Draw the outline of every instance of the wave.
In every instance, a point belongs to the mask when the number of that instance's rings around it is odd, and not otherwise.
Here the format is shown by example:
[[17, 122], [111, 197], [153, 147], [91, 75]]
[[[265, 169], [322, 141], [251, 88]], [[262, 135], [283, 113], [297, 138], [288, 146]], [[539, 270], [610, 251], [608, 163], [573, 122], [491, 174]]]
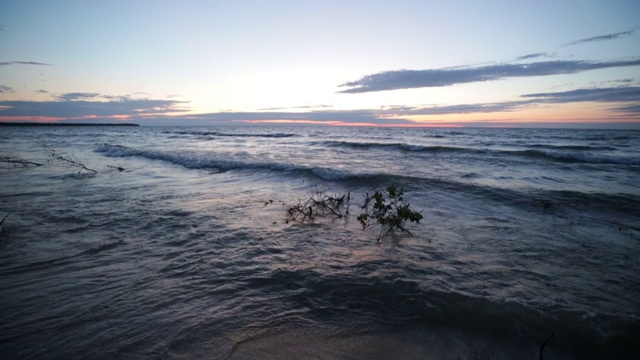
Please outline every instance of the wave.
[[539, 148], [557, 150], [565, 150], [588, 151], [601, 151], [603, 150], [607, 151], [618, 150], [613, 147], [603, 146], [599, 146], [577, 145], [560, 145], [538, 144], [526, 145], [526, 147], [535, 148]]
[[380, 149], [387, 150], [391, 149], [396, 151], [426, 153], [454, 153], [489, 156], [507, 156], [549, 160], [558, 162], [569, 163], [609, 164], [624, 165], [640, 165], [640, 157], [627, 157], [607, 155], [597, 155], [593, 153], [602, 150], [615, 150], [615, 148], [572, 145], [564, 145], [560, 146], [536, 144], [527, 146], [534, 149], [518, 150], [489, 149], [457, 147], [447, 146], [428, 146], [397, 143], [360, 142], [338, 141], [325, 141], [323, 142], [312, 143], [312, 145], [322, 145], [332, 147], [341, 147], [359, 150]]
[[169, 134], [187, 135], [204, 136], [230, 137], [253, 137], [276, 138], [280, 138], [295, 137], [299, 136], [298, 134], [286, 133], [229, 133], [214, 131], [190, 131], [180, 130], [178, 131], [171, 131], [166, 133]]
[[[245, 160], [231, 160], [212, 157], [205, 157], [200, 154], [188, 152], [180, 153], [137, 149], [119, 145], [104, 144], [96, 149], [96, 151], [110, 157], [142, 157], [147, 159], [164, 161], [191, 169], [207, 169], [222, 172], [237, 170], [265, 170], [279, 172], [298, 173], [304, 176], [311, 176], [327, 181], [346, 181], [365, 182], [371, 184], [382, 184], [391, 182], [411, 184], [419, 182], [445, 190], [455, 189], [481, 194], [486, 192], [483, 186], [468, 183], [464, 180], [460, 181], [421, 177], [404, 174], [396, 174], [384, 172], [370, 172], [351, 169], [346, 169], [267, 161]], [[561, 155], [557, 159], [547, 153], [535, 150], [527, 150], [518, 152], [523, 156], [550, 158], [566, 162], [577, 161], [572, 157], [567, 156], [563, 161]], [[492, 189], [486, 196], [495, 196]], [[453, 148], [449, 148], [445, 151], [458, 151]], [[470, 177], [462, 177], [466, 180]], [[609, 158], [608, 162], [613, 162]], [[639, 160], [636, 164], [640, 164]]]
[[561, 152], [551, 151], [529, 150], [523, 150], [521, 151], [502, 151], [507, 154], [513, 154], [533, 158], [537, 158], [567, 163], [605, 164], [620, 165], [640, 165], [640, 157], [626, 157], [606, 155], [596, 155], [592, 153], [581, 153]]
[[356, 173], [346, 170], [321, 167], [315, 167], [277, 162], [264, 162], [232, 160], [224, 160], [216, 158], [204, 157], [194, 153], [173, 153], [151, 150], [143, 150], [131, 148], [125, 146], [105, 144], [96, 149], [96, 151], [110, 157], [141, 157], [153, 160], [158, 160], [165, 161], [192, 169], [209, 169], [221, 171], [241, 170], [245, 169], [266, 170], [289, 172], [300, 172], [314, 175], [324, 180], [343, 180], [360, 177], [374, 176], [379, 174]]
[[444, 146], [430, 146], [416, 145], [401, 143], [391, 143], [369, 142], [331, 141], [325, 141], [313, 143], [310, 145], [318, 145], [332, 147], [341, 147], [353, 149], [392, 149], [410, 152], [470, 152], [485, 151], [467, 148]]
[[609, 137], [607, 136], [604, 135], [600, 136], [596, 136], [586, 137], [584, 138], [585, 140], [598, 141], [622, 140], [628, 140], [635, 139], [631, 136], [624, 135], [618, 136]]
[[430, 189], [437, 191], [456, 193], [462, 193], [503, 202], [518, 206], [530, 207], [540, 205], [540, 199], [548, 199], [561, 204], [591, 204], [588, 206], [604, 206], [610, 209], [621, 209], [631, 214], [636, 212], [635, 206], [640, 199], [632, 194], [588, 193], [577, 191], [524, 191], [513, 189], [506, 189], [467, 182], [476, 174], [466, 174], [461, 180], [413, 176], [406, 174], [398, 174], [379, 172], [370, 172], [347, 169], [336, 169], [325, 167], [270, 162], [230, 160], [200, 156], [194, 153], [170, 153], [153, 150], [141, 150], [118, 145], [105, 144], [99, 147], [96, 151], [110, 157], [140, 157], [152, 160], [164, 161], [190, 169], [207, 169], [221, 172], [232, 171], [254, 170], [259, 171], [264, 170], [279, 173], [296, 173], [301, 176], [313, 177], [326, 181], [335, 181], [348, 182], [353, 186], [360, 186], [375, 187], [387, 184], [394, 183], [407, 189]]
[[338, 181], [365, 182], [369, 184], [387, 184], [391, 182], [409, 184], [419, 182], [432, 183], [438, 187], [445, 188], [461, 186], [467, 186], [461, 183], [435, 179], [429, 179], [415, 176], [378, 172], [370, 172], [347, 169], [342, 169], [277, 162], [265, 162], [245, 160], [229, 160], [211, 157], [204, 157], [199, 154], [186, 152], [182, 153], [175, 153], [152, 150], [142, 150], [120, 145], [102, 144], [95, 151], [109, 157], [140, 157], [152, 160], [164, 161], [190, 169], [212, 170], [223, 172], [237, 170], [264, 170], [288, 173], [298, 173], [303, 176], [311, 176], [327, 181]]

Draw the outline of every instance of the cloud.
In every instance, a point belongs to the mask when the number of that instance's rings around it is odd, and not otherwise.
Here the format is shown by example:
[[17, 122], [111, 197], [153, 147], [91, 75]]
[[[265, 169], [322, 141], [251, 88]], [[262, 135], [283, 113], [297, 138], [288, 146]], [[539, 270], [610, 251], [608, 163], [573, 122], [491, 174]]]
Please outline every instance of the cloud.
[[477, 113], [504, 112], [518, 110], [523, 108], [542, 104], [557, 103], [571, 103], [588, 102], [611, 103], [629, 103], [629, 105], [619, 106], [611, 109], [621, 113], [637, 113], [640, 107], [640, 87], [610, 87], [605, 88], [579, 89], [561, 92], [537, 93], [521, 95], [525, 100], [480, 104], [463, 104], [444, 106], [423, 107], [409, 108], [396, 108], [384, 111], [385, 114], [408, 115], [435, 115]]
[[609, 110], [622, 115], [630, 115], [635, 116], [640, 115], [640, 86], [622, 86], [620, 87], [597, 88], [585, 89], [578, 89], [569, 91], [550, 93], [538, 93], [521, 95], [521, 97], [530, 99], [530, 103], [536, 103], [540, 104], [547, 103], [568, 103], [587, 102], [610, 103], [621, 103], [625, 104], [609, 108]]
[[39, 93], [48, 94], [49, 92], [45, 90], [41, 89], [39, 90], [37, 90], [36, 93]]
[[543, 52], [541, 53], [536, 53], [524, 55], [516, 58], [515, 60], [518, 61], [525, 60], [542, 57], [548, 56], [548, 54]]
[[[136, 122], [149, 125], [217, 125], [237, 122], [248, 123], [292, 124], [328, 125], [341, 126], [348, 125], [404, 126], [451, 126], [455, 125], [466, 126], [513, 126], [512, 120], [517, 120], [517, 118], [510, 119], [502, 117], [495, 120], [485, 117], [482, 121], [464, 122], [439, 122], [437, 115], [448, 115], [476, 113], [488, 114], [520, 110], [524, 108], [549, 103], [554, 94], [557, 102], [570, 102], [591, 101], [589, 96], [567, 96], [562, 100], [564, 93], [543, 93], [541, 94], [532, 94], [525, 100], [482, 104], [462, 104], [442, 106], [389, 106], [378, 109], [340, 110], [314, 110], [306, 112], [291, 112], [287, 111], [273, 112], [246, 112], [226, 111], [214, 113], [171, 116], [147, 117]], [[628, 115], [634, 116], [638, 113], [640, 106], [629, 105], [610, 108], [624, 117]], [[518, 121], [514, 124], [527, 127], [554, 126], [554, 122], [539, 123]], [[430, 115], [437, 116], [434, 120], [417, 122], [409, 118], [419, 115]], [[616, 102], [621, 101], [627, 97], [605, 96], [602, 101]], [[593, 125], [594, 121], [603, 119], [582, 119]], [[618, 126], [611, 123], [602, 123], [602, 127]], [[604, 93], [611, 93], [615, 90], [600, 89]], [[571, 124], [561, 123], [560, 128]], [[576, 127], [585, 126], [582, 122]]]
[[271, 107], [267, 108], [259, 108], [258, 111], [277, 111], [289, 109], [288, 107]]
[[140, 116], [157, 115], [176, 112], [183, 112], [188, 110], [183, 107], [185, 102], [172, 100], [134, 99], [125, 99], [127, 100], [104, 101], [65, 100], [59, 101], [0, 101], [0, 116], [13, 117], [40, 117], [63, 118], [78, 118], [92, 116], [104, 117], [115, 116], [131, 116], [136, 117]]
[[331, 105], [325, 105], [319, 104], [321, 105], [315, 105], [297, 106], [291, 108], [298, 109], [315, 109], [330, 108], [333, 106]]
[[632, 30], [605, 35], [590, 37], [591, 38], [580, 39], [566, 44], [567, 46], [576, 45], [592, 42], [605, 41], [612, 40], [633, 35], [637, 31], [634, 29]]
[[416, 123], [407, 119], [397, 118], [391, 118], [384, 116], [374, 109], [363, 109], [361, 110], [316, 110], [305, 112], [282, 111], [278, 112], [263, 112], [259, 111], [253, 112], [227, 111], [199, 114], [188, 114], [173, 116], [160, 116], [146, 117], [135, 121], [142, 124], [157, 125], [219, 125], [237, 123], [255, 123], [288, 124], [333, 125], [375, 125], [400, 126], [415, 125]]
[[612, 108], [612, 110], [617, 112], [624, 113], [635, 114], [640, 115], [640, 104], [633, 104], [631, 105], [626, 105]]
[[[236, 121], [274, 121], [278, 120], [291, 121], [335, 122], [337, 121], [355, 123], [387, 123], [391, 121], [381, 118], [376, 110], [316, 110], [307, 112], [288, 112], [284, 111], [276, 112], [225, 112], [213, 113], [198, 115], [205, 119], [221, 122]], [[409, 121], [403, 120], [393, 120], [390, 122], [396, 122], [400, 123]]]
[[0, 93], [12, 93], [14, 92], [12, 88], [8, 86], [2, 85], [0, 85]]
[[378, 109], [338, 110], [313, 110], [305, 112], [281, 111], [277, 112], [273, 111], [241, 112], [230, 111], [195, 115], [184, 115], [191, 120], [197, 119], [219, 123], [238, 122], [293, 122], [323, 124], [321, 123], [331, 124], [335, 123], [348, 124], [404, 125], [416, 123], [403, 117], [422, 115], [442, 115], [476, 113], [486, 113], [510, 111], [534, 102], [534, 100], [523, 100], [498, 103], [478, 104], [463, 104], [444, 106], [389, 106]]
[[604, 88], [578, 89], [569, 91], [550, 93], [538, 93], [521, 95], [524, 98], [536, 98], [539, 102], [554, 103], [581, 102], [640, 102], [640, 87], [633, 87], [614, 87]]
[[[615, 106], [608, 109], [622, 116], [635, 116], [640, 113], [640, 86], [622, 86], [584, 89], [556, 92], [533, 93], [522, 95], [520, 100], [491, 103], [462, 104], [425, 106], [385, 106], [377, 109], [337, 110], [326, 109], [330, 105], [321, 105], [289, 107], [290, 111], [262, 111], [248, 112], [228, 111], [200, 114], [184, 114], [188, 109], [185, 101], [149, 99], [133, 99], [128, 96], [110, 96], [87, 92], [76, 92], [57, 95], [54, 101], [0, 101], [0, 118], [18, 118], [25, 120], [50, 119], [76, 121], [89, 121], [108, 122], [123, 119], [149, 125], [216, 125], [236, 122], [257, 123], [296, 123], [338, 125], [362, 125], [403, 126], [416, 125], [415, 121], [409, 120], [414, 116], [432, 116], [458, 114], [480, 114], [501, 113], [521, 110], [528, 107], [547, 104], [585, 102], [610, 103]], [[302, 111], [294, 109], [307, 109]]]
[[5, 31], [5, 27], [2, 25], [0, 25], [0, 31]]
[[627, 78], [623, 79], [614, 80], [611, 82], [620, 83], [632, 83], [638, 81], [638, 79], [632, 78]]
[[0, 62], [0, 66], [19, 65], [29, 65], [48, 66], [52, 66], [49, 64], [37, 62], [27, 61], [10, 61], [8, 62]]
[[317, 109], [324, 109], [334, 107], [331, 105], [325, 105], [319, 104], [321, 105], [308, 105], [300, 106], [282, 107], [278, 107], [262, 108], [257, 110], [264, 111], [274, 111], [278, 110], [297, 109], [305, 109], [307, 110], [312, 109], [310, 110]]
[[457, 84], [496, 80], [515, 77], [529, 77], [562, 74], [571, 74], [589, 70], [640, 65], [640, 59], [622, 61], [595, 62], [585, 61], [548, 61], [523, 64], [502, 64], [473, 67], [448, 69], [404, 70], [390, 71], [367, 75], [356, 81], [344, 83], [338, 86], [350, 88], [339, 92], [344, 93], [359, 93], [400, 89], [447, 86]]
[[537, 93], [521, 95], [524, 100], [478, 104], [461, 104], [442, 106], [427, 106], [413, 107], [399, 106], [385, 107], [375, 114], [383, 117], [395, 116], [440, 115], [480, 113], [507, 112], [542, 104], [557, 103], [595, 102], [606, 103], [628, 103], [630, 104], [612, 108], [615, 112], [628, 113], [637, 113], [640, 107], [640, 87], [611, 87], [605, 88], [579, 89], [561, 92]]
[[55, 96], [56, 99], [60, 101], [72, 101], [83, 100], [100, 97], [101, 95], [97, 93], [75, 92], [71, 92], [73, 93], [66, 93], [58, 95]]
[[621, 113], [637, 113], [640, 107], [640, 87], [611, 87], [607, 88], [579, 89], [569, 91], [559, 92], [526, 94], [521, 96], [522, 100], [491, 103], [465, 104], [460, 104], [441, 106], [387, 106], [369, 114], [379, 119], [383, 119], [391, 117], [398, 117], [424, 115], [439, 115], [491, 113], [515, 111], [525, 108], [542, 104], [557, 103], [593, 102], [610, 103], [631, 103], [627, 105], [615, 107], [610, 110]]
[[515, 110], [521, 107], [532, 103], [531, 99], [530, 100], [514, 101], [494, 103], [478, 104], [461, 104], [442, 106], [416, 107], [394, 107], [387, 109], [383, 109], [377, 114], [386, 117], [394, 116], [437, 115], [462, 114], [475, 113], [483, 113], [502, 112]]

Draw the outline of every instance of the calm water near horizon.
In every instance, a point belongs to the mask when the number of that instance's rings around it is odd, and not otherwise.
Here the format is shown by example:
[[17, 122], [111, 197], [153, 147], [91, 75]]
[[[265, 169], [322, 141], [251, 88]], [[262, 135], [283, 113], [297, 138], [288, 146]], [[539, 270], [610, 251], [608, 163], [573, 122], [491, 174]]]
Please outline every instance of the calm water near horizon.
[[[540, 345], [550, 331], [555, 334], [545, 349], [545, 359], [640, 359], [640, 168], [640, 130], [491, 129], [417, 129], [237, 126], [233, 127], [0, 127], [0, 155], [15, 155], [44, 165], [37, 167], [14, 167], [0, 161], [0, 218], [10, 211], [0, 237], [0, 359], [262, 359], [266, 358], [385, 359], [537, 359]], [[356, 219], [366, 195], [392, 184], [404, 188], [407, 200], [425, 216], [421, 223], [410, 227], [415, 236], [395, 234], [376, 243], [377, 229], [362, 230]], [[350, 219], [325, 219], [306, 224], [286, 223], [286, 207], [318, 190], [351, 194]], [[78, 170], [48, 159], [43, 143], [95, 170], [97, 174], [78, 174]]]

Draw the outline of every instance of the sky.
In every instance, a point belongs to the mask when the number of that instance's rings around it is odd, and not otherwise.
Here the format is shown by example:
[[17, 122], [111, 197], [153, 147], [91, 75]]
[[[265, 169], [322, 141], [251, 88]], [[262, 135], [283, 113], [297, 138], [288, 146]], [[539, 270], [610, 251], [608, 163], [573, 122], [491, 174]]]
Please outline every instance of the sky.
[[270, 1], [55, 0], [1, 0], [0, 5], [0, 122], [131, 122], [146, 125], [305, 124], [385, 126], [550, 127], [640, 128], [640, 0], [520, 0], [380, 1], [376, 0]]

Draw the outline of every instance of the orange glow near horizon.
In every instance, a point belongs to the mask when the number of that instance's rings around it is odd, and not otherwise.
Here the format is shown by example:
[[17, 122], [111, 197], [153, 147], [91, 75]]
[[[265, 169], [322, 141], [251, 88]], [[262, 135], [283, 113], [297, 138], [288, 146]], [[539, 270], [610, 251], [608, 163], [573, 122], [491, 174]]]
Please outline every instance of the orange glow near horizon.
[[429, 115], [414, 115], [390, 118], [404, 119], [421, 123], [441, 122], [444, 123], [467, 123], [471, 125], [475, 122], [491, 122], [512, 123], [516, 124], [521, 123], [577, 123], [582, 122], [586, 123], [599, 122], [636, 122], [640, 120], [638, 117], [627, 117], [623, 115], [617, 115], [604, 107], [598, 103], [572, 103], [570, 104], [553, 104], [553, 106], [540, 106], [519, 110], [488, 113], [472, 113]]
[[59, 121], [69, 119], [65, 117], [44, 117], [22, 116], [0, 116], [0, 122], [27, 122], [50, 123], [57, 122]]
[[[352, 122], [339, 119], [339, 111], [335, 114], [337, 119], [325, 121], [308, 119], [304, 119], [305, 113], [300, 113], [301, 119], [259, 119], [260, 115], [256, 115], [257, 119], [239, 120], [228, 120], [229, 123], [310, 125], [367, 127], [401, 127], [405, 128], [470, 127], [476, 126], [489, 127], [503, 127], [520, 126], [528, 124], [555, 125], [582, 123], [635, 123], [640, 122], [640, 116], [617, 113], [597, 102], [586, 103], [546, 104], [511, 111], [479, 113], [391, 116], [381, 116], [376, 118], [381, 122], [370, 121]], [[134, 115], [120, 114], [105, 116], [99, 116], [94, 114], [72, 117], [22, 116], [0, 116], [0, 122], [26, 122], [53, 123], [73, 120], [78, 121], [99, 119], [121, 121], [134, 121], [138, 120], [153, 121], [155, 116], [165, 120], [169, 120], [179, 125], [182, 120], [201, 120], [204, 126], [213, 122], [217, 124], [221, 122], [215, 120], [215, 113], [209, 113], [200, 115], [166, 114], [144, 114]], [[263, 114], [268, 117], [269, 112]], [[310, 117], [314, 112], [309, 112]]]
[[0, 122], [26, 122], [49, 123], [53, 123], [66, 120], [87, 120], [99, 118], [106, 119], [125, 120], [129, 120], [133, 118], [129, 115], [120, 115], [102, 116], [98, 117], [97, 115], [84, 115], [86, 116], [74, 117], [63, 117], [27, 116], [0, 116]]

